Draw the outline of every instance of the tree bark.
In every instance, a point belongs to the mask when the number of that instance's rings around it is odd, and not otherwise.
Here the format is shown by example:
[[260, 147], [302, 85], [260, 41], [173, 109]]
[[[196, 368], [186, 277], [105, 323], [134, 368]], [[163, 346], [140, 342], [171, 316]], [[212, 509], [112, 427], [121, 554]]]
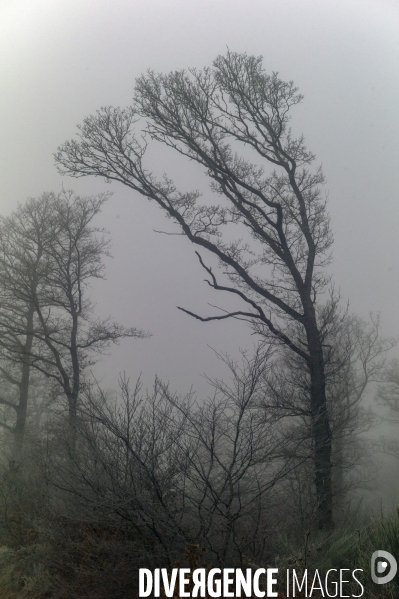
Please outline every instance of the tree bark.
[[310, 381], [310, 395], [311, 421], [314, 450], [315, 484], [317, 503], [317, 521], [319, 530], [329, 530], [333, 529], [332, 504], [332, 437], [327, 404], [325, 370], [323, 352], [316, 323], [312, 322], [313, 326], [306, 327], [310, 360], [309, 359]]

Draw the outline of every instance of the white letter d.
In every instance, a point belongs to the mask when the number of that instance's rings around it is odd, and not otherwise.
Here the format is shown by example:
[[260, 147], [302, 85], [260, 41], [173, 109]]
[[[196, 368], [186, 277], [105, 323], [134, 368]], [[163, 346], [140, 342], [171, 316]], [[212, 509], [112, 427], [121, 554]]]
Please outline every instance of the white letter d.
[[[147, 597], [151, 594], [152, 590], [153, 578], [152, 573], [149, 569], [143, 568], [139, 568], [139, 597]], [[147, 581], [147, 588], [145, 588], [146, 584]]]

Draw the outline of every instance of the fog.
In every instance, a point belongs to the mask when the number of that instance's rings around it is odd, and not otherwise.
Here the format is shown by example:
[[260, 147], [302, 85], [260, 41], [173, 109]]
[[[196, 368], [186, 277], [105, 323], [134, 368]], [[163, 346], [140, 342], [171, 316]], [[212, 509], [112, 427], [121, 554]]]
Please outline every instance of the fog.
[[[335, 240], [333, 273], [344, 302], [350, 302], [350, 310], [366, 317], [369, 311], [382, 311], [384, 331], [397, 335], [397, 302], [399, 283], [397, 219], [398, 157], [398, 107], [399, 9], [395, 2], [235, 1], [139, 1], [93, 2], [82, 1], [36, 2], [2, 1], [0, 10], [1, 94], [1, 208], [6, 214], [27, 197], [63, 187], [88, 195], [110, 188], [114, 194], [101, 217], [113, 240], [113, 260], [108, 264], [107, 281], [99, 284], [95, 294], [99, 312], [150, 331], [153, 337], [146, 341], [126, 341], [101, 365], [112, 381], [116, 370], [126, 370], [134, 377], [142, 371], [148, 381], [156, 373], [171, 380], [175, 386], [204, 388], [200, 374], [218, 372], [211, 348], [236, 354], [238, 347], [251, 347], [254, 341], [244, 324], [231, 322], [200, 324], [175, 309], [178, 304], [206, 315], [209, 303], [219, 302], [203, 282], [203, 274], [192, 249], [184, 238], [159, 235], [154, 230], [166, 230], [170, 224], [156, 207], [120, 186], [89, 178], [83, 180], [63, 179], [56, 173], [52, 154], [62, 142], [73, 137], [78, 123], [102, 105], [128, 105], [132, 96], [135, 78], [148, 68], [164, 71], [206, 66], [227, 47], [235, 51], [264, 56], [266, 69], [279, 72], [283, 80], [293, 79], [306, 99], [293, 113], [293, 132], [304, 133], [308, 146], [323, 165]], [[198, 170], [176, 167], [173, 156], [156, 151], [149, 166], [157, 173], [175, 173], [185, 189], [196, 188], [202, 179]]]
[[[90, 291], [98, 315], [150, 333], [146, 338], [124, 338], [101, 357], [91, 372], [103, 390], [116, 389], [122, 371], [134, 383], [141, 374], [144, 402], [125, 387], [114, 412], [106, 392], [83, 390], [82, 411], [77, 417], [78, 396], [61, 400], [38, 377], [29, 400], [34, 407], [20, 438], [5, 424], [15, 407], [0, 388], [1, 444], [14, 434], [12, 460], [4, 450], [0, 459], [0, 537], [0, 594], [7, 569], [7, 555], [18, 556], [16, 570], [24, 582], [32, 575], [23, 552], [33, 544], [41, 549], [32, 558], [34, 598], [81, 599], [80, 548], [104, 542], [100, 552], [86, 561], [93, 599], [124, 596], [133, 583], [132, 567], [173, 565], [176, 560], [189, 560], [187, 550], [194, 547], [194, 561], [221, 565], [267, 563], [291, 564], [291, 545], [306, 563], [309, 534], [314, 558], [319, 541], [329, 543], [335, 526], [344, 526], [348, 549], [341, 561], [357, 567], [375, 549], [367, 527], [352, 532], [356, 515], [378, 516], [398, 503], [396, 424], [389, 409], [377, 405], [375, 380], [358, 406], [363, 351], [373, 336], [373, 328], [361, 330], [348, 318], [353, 353], [338, 316], [332, 327], [331, 346], [316, 339], [333, 390], [329, 396], [317, 381], [304, 300], [303, 315], [284, 329], [309, 352], [298, 363], [299, 352], [278, 362], [283, 377], [257, 354], [242, 367], [242, 379], [217, 356], [251, 356], [259, 337], [247, 323], [232, 319], [202, 323], [176, 308], [180, 306], [204, 317], [241, 306], [232, 295], [214, 291], [207, 283], [193, 245], [159, 207], [124, 185], [92, 177], [72, 178], [57, 173], [54, 154], [66, 140], [74, 139], [83, 120], [104, 106], [129, 107], [137, 78], [145, 71], [164, 72], [206, 67], [227, 50], [262, 57], [266, 70], [296, 84], [305, 99], [290, 110], [294, 138], [302, 134], [326, 177], [325, 193], [334, 238], [332, 263], [327, 267], [344, 311], [364, 319], [381, 312], [381, 336], [399, 338], [398, 304], [399, 290], [399, 168], [399, 6], [396, 0], [189, 0], [35, 0], [0, 0], [0, 214], [11, 215], [29, 198], [38, 198], [45, 192], [71, 190], [82, 196], [113, 193], [94, 222], [110, 234], [112, 256], [106, 257], [106, 279], [93, 281]], [[152, 140], [144, 164], [157, 177], [170, 176], [181, 191], [200, 190], [206, 202], [215, 200], [201, 166]], [[48, 330], [41, 319], [37, 359], [51, 355], [43, 340]], [[22, 533], [10, 540], [8, 502]], [[391, 405], [399, 395], [399, 371], [393, 367]], [[65, 225], [61, 209], [49, 194], [47, 208]], [[314, 397], [323, 402], [326, 425], [322, 438], [318, 425], [322, 408], [315, 408]], [[256, 391], [242, 410], [237, 397], [246, 397], [249, 380]], [[218, 377], [218, 399], [211, 400], [209, 377]], [[394, 440], [390, 457], [381, 452], [383, 436]], [[13, 300], [3, 292], [3, 314], [13, 313]], [[334, 567], [337, 554], [323, 552], [325, 569]], [[233, 484], [230, 477], [237, 456], [243, 469]], [[11, 351], [10, 369], [27, 365]], [[192, 390], [198, 404], [175, 398]], [[169, 390], [159, 385], [151, 396], [155, 376], [170, 384]], [[216, 267], [215, 257], [201, 250], [205, 263]], [[233, 519], [227, 509], [227, 488], [236, 513]], [[0, 383], [14, 385], [0, 365]], [[40, 373], [57, 380], [47, 362]], [[1, 276], [10, 285], [3, 255]], [[389, 351], [389, 359], [399, 358], [398, 345]], [[217, 430], [215, 445], [208, 441], [208, 431]], [[18, 301], [31, 309], [33, 301], [19, 296]], [[147, 452], [143, 459], [135, 444], [140, 442]], [[98, 583], [104, 562], [106, 584]], [[374, 421], [361, 410], [374, 409]], [[394, 522], [395, 538], [399, 538], [399, 520]], [[9, 331], [0, 313], [0, 330]], [[242, 440], [231, 449], [233, 435]], [[1, 359], [9, 350], [0, 344]], [[394, 553], [397, 546], [380, 545]], [[51, 574], [40, 574], [43, 563]], [[299, 249], [296, 262], [303, 268]], [[43, 409], [35, 411], [41, 397]]]

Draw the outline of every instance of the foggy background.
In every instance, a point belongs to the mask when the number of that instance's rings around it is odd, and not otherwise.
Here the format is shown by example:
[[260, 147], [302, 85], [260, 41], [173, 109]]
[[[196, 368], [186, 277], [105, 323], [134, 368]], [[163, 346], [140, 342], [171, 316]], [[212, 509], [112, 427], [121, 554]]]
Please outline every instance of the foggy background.
[[[102, 105], [127, 106], [131, 101], [135, 78], [148, 68], [159, 71], [208, 66], [217, 55], [229, 50], [263, 56], [267, 71], [278, 71], [283, 80], [293, 79], [305, 97], [303, 104], [292, 111], [294, 133], [304, 133], [308, 147], [323, 165], [335, 240], [333, 270], [335, 285], [341, 290], [343, 306], [349, 300], [350, 311], [366, 318], [369, 311], [382, 311], [383, 334], [399, 335], [398, 310], [399, 274], [398, 254], [399, 24], [399, 5], [396, 1], [278, 0], [106, 0], [0, 1], [0, 165], [1, 212], [6, 215], [29, 196], [36, 197], [47, 191], [59, 192], [63, 186], [85, 196], [108, 190], [115, 192], [97, 223], [111, 231], [113, 260], [107, 262], [107, 280], [96, 285], [91, 294], [101, 315], [109, 314], [124, 324], [148, 330], [153, 336], [147, 340], [125, 340], [94, 370], [107, 385], [115, 387], [119, 371], [125, 371], [134, 380], [141, 371], [148, 386], [156, 373], [182, 393], [192, 385], [201, 394], [208, 390], [202, 374], [223, 374], [211, 348], [237, 356], [239, 348], [251, 348], [255, 340], [242, 322], [201, 323], [176, 310], [177, 304], [206, 316], [215, 312], [207, 303], [228, 306], [228, 299], [208, 288], [191, 244], [184, 238], [156, 234], [154, 230], [176, 231], [158, 208], [122, 186], [91, 178], [80, 179], [61, 178], [56, 171], [52, 154], [62, 142], [75, 136], [76, 125]], [[164, 148], [152, 148], [147, 164], [158, 176], [167, 171], [184, 189], [206, 188], [198, 167], [178, 160]]]

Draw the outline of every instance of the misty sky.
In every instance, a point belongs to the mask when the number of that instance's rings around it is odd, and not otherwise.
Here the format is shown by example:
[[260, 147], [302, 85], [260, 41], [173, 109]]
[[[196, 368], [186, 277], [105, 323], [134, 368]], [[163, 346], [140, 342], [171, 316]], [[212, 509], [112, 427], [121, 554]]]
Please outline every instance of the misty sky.
[[[159, 0], [0, 0], [0, 167], [1, 210], [4, 215], [29, 196], [66, 187], [86, 196], [109, 189], [115, 192], [98, 223], [110, 229], [114, 259], [108, 263], [107, 279], [92, 290], [100, 315], [112, 314], [120, 322], [149, 330], [154, 335], [148, 340], [127, 340], [104, 361], [100, 372], [114, 385], [119, 370], [126, 370], [133, 379], [142, 371], [146, 384], [156, 372], [178, 390], [203, 387], [202, 372], [214, 375], [221, 371], [210, 348], [237, 355], [238, 347], [249, 348], [256, 341], [242, 322], [201, 324], [175, 309], [177, 304], [205, 315], [211, 313], [207, 303], [224, 305], [224, 299], [203, 284], [204, 274], [187, 239], [156, 234], [153, 230], [172, 230], [159, 209], [120, 185], [106, 185], [101, 179], [62, 179], [56, 171], [52, 154], [60, 144], [74, 136], [77, 124], [102, 105], [129, 105], [136, 77], [147, 68], [162, 71], [208, 66], [217, 55], [229, 50], [264, 56], [266, 70], [279, 72], [282, 79], [293, 79], [305, 97], [303, 104], [292, 111], [294, 133], [304, 133], [308, 146], [323, 165], [335, 240], [333, 270], [335, 284], [351, 311], [365, 317], [370, 310], [382, 312], [385, 333], [399, 335], [399, 234], [399, 3], [395, 0]], [[149, 165], [157, 174], [173, 173], [185, 189], [196, 188], [202, 180], [194, 165], [178, 163], [169, 153], [153, 148]]]

